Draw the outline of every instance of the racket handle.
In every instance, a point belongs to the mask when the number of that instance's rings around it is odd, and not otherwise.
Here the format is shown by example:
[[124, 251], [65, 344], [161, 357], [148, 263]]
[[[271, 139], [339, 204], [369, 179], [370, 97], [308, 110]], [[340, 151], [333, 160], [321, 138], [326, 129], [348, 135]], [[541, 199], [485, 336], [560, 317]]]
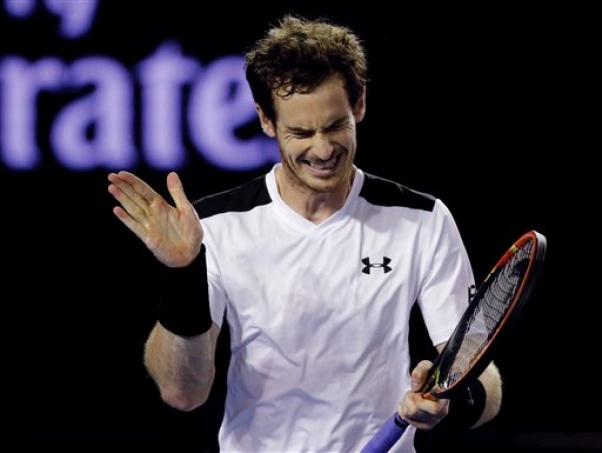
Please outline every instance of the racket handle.
[[360, 453], [387, 453], [393, 445], [398, 441], [405, 431], [409, 424], [399, 416], [397, 412], [390, 416], [386, 422], [365, 446]]

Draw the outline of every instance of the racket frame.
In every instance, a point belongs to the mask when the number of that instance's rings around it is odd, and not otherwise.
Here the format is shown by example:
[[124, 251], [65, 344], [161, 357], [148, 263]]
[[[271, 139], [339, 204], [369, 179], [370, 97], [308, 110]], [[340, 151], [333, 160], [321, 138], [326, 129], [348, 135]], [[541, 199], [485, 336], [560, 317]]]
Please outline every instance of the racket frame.
[[[420, 392], [436, 398], [450, 398], [478, 378], [491, 361], [496, 347], [500, 342], [498, 337], [507, 336], [511, 326], [517, 319], [532, 291], [544, 260], [547, 247], [547, 242], [545, 236], [534, 230], [530, 230], [515, 241], [501, 257], [478, 288], [445, 346], [436, 358], [424, 384]], [[454, 382], [452, 386], [445, 387], [441, 385], [441, 373], [455, 357], [457, 350], [462, 343], [470, 319], [479, 306], [496, 273], [500, 271], [507, 262], [528, 242], [532, 242], [533, 252], [512, 302], [507, 308], [497, 325], [495, 331], [490, 337], [486, 345], [471, 361], [473, 365], [467, 370], [465, 374]]]

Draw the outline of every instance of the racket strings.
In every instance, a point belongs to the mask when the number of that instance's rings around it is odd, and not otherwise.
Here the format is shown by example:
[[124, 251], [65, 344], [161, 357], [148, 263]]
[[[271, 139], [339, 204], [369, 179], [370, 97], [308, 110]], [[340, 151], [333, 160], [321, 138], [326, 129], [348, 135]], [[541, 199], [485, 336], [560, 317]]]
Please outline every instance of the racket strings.
[[527, 270], [531, 259], [533, 244], [528, 242], [522, 247], [515, 249], [503, 265], [497, 267], [488, 277], [482, 290], [482, 297], [472, 313], [467, 323], [466, 332], [461, 341], [454, 358], [450, 363], [444, 382], [440, 383], [441, 387], [448, 388], [452, 386], [466, 374], [472, 367], [474, 363], [489, 343], [491, 338], [498, 330], [515, 299]]

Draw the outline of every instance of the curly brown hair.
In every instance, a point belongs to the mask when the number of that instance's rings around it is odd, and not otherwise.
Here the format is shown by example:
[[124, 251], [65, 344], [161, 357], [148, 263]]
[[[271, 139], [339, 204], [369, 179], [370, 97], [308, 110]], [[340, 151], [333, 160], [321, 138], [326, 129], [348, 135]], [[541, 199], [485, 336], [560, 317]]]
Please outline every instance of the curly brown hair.
[[273, 99], [273, 95], [278, 95], [284, 98], [295, 93], [309, 93], [332, 75], [340, 76], [344, 82], [350, 106], [354, 106], [361, 96], [367, 81], [367, 63], [366, 52], [359, 37], [347, 27], [332, 23], [323, 18], [310, 20], [297, 15], [287, 14], [260, 39], [254, 45], [245, 55], [246, 77], [255, 101], [271, 121], [276, 122]]

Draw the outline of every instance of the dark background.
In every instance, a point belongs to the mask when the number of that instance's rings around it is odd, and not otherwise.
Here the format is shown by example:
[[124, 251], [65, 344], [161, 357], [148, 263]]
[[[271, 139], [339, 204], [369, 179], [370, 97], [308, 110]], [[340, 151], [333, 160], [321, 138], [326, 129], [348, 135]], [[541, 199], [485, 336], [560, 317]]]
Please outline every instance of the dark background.
[[[354, 6], [349, 2], [209, 3], [180, 0], [127, 2], [101, 2], [91, 33], [82, 41], [67, 43], [56, 35], [56, 21], [41, 8], [33, 18], [19, 22], [0, 13], [0, 54], [21, 54], [32, 60], [51, 54], [68, 60], [90, 54], [108, 54], [127, 65], [143, 58], [169, 37], [178, 40], [187, 52], [206, 62], [224, 54], [239, 53], [262, 34], [267, 25], [289, 9], [309, 15], [326, 15], [355, 29], [365, 41], [371, 65], [367, 117], [359, 127], [358, 167], [441, 197], [455, 215], [480, 280], [509, 244], [528, 229], [536, 229], [547, 236], [549, 249], [542, 277], [518, 324], [496, 360], [505, 378], [504, 410], [494, 422], [472, 433], [430, 440], [434, 448], [455, 447], [492, 452], [602, 451], [602, 424], [597, 413], [600, 406], [593, 340], [598, 301], [590, 280], [596, 265], [586, 259], [580, 236], [598, 230], [593, 218], [594, 162], [587, 157], [597, 149], [580, 143], [573, 101], [587, 93], [578, 55], [587, 43], [580, 36], [588, 31], [585, 11], [576, 15], [541, 2], [403, 2], [399, 4], [372, 2]], [[0, 165], [3, 251], [2, 350], [1, 451], [21, 451], [34, 447], [58, 446], [83, 451], [92, 447], [168, 447], [168, 451], [203, 451], [219, 421], [219, 403], [185, 414], [165, 408], [142, 366], [142, 346], [155, 318], [157, 265], [139, 240], [112, 216], [113, 198], [106, 192], [108, 168], [76, 172], [59, 166], [48, 149], [43, 166], [32, 171], [15, 171]], [[267, 170], [229, 172], [213, 167], [196, 154], [180, 172], [191, 199], [232, 186]], [[141, 164], [132, 169], [165, 195], [165, 173]], [[587, 241], [586, 250], [595, 249], [595, 241]]]

